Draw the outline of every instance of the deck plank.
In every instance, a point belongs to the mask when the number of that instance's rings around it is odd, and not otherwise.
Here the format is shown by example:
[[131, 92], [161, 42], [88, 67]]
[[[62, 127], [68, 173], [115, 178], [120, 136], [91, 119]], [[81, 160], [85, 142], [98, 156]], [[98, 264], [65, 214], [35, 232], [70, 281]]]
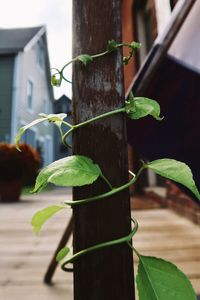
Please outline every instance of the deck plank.
[[[64, 273], [58, 268], [53, 278], [54, 284], [51, 288], [43, 284], [43, 277], [50, 260], [60, 238], [69, 219], [71, 214], [70, 210], [66, 210], [59, 213], [46, 224], [42, 230], [40, 236], [35, 236], [32, 230], [30, 223], [31, 218], [36, 211], [46, 206], [60, 203], [67, 199], [71, 199], [71, 193], [70, 189], [61, 189], [50, 193], [44, 193], [40, 195], [33, 195], [24, 197], [20, 203], [0, 204], [0, 264], [1, 268], [0, 277], [0, 299], [7, 300], [34, 300], [38, 299], [43, 300], [69, 300], [73, 299], [73, 291], [72, 287], [73, 281], [72, 274]], [[173, 262], [189, 277], [197, 293], [200, 293], [200, 227], [181, 217], [169, 210], [156, 208], [147, 210], [136, 210], [133, 214], [139, 223], [139, 230], [134, 239], [134, 245], [142, 254], [160, 257]], [[135, 268], [137, 268], [137, 259], [135, 259]], [[71, 239], [69, 243], [71, 245]]]

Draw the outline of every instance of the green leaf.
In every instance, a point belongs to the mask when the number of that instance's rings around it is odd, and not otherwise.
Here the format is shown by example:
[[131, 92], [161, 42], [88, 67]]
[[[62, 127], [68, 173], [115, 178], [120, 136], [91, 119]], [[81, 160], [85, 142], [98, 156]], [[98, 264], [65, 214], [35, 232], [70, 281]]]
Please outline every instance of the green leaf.
[[38, 234], [43, 224], [51, 217], [56, 213], [61, 210], [67, 207], [63, 206], [64, 205], [53, 205], [55, 206], [50, 206], [43, 209], [35, 213], [35, 214], [32, 219], [31, 223], [33, 227], [35, 233]]
[[154, 100], [148, 98], [140, 97], [130, 98], [126, 105], [125, 104], [126, 111], [130, 119], [139, 119], [144, 117], [148, 115], [150, 115], [156, 119], [156, 120], [160, 120], [164, 119], [160, 117], [160, 107], [158, 103]]
[[15, 140], [16, 148], [20, 151], [21, 151], [18, 146], [19, 144], [19, 142], [22, 136], [26, 130], [33, 126], [37, 125], [39, 123], [44, 121], [46, 119], [42, 118], [39, 118], [30, 123], [25, 126], [21, 127], [18, 132], [17, 137], [16, 135]]
[[102, 175], [101, 171], [98, 165], [94, 164], [91, 159], [85, 156], [78, 155], [70, 156], [56, 161], [51, 164], [43, 169], [39, 174], [36, 180], [35, 188], [34, 188], [33, 192], [37, 192], [41, 190], [50, 182], [56, 185], [61, 186], [82, 186], [88, 184], [92, 184], [98, 177]]
[[189, 189], [190, 191], [194, 193], [196, 197], [200, 200], [200, 195], [198, 190], [193, 179], [193, 177], [192, 173], [190, 169], [185, 163], [171, 159], [160, 159], [151, 162], [145, 165], [145, 167], [150, 169], [155, 172], [155, 173], [179, 183], [183, 185]]
[[90, 62], [93, 60], [92, 56], [91, 56], [87, 54], [83, 54], [79, 56], [78, 55], [77, 59], [82, 62], [85, 66]]
[[61, 86], [62, 81], [62, 77], [59, 73], [59, 77], [55, 75], [52, 75], [51, 80], [51, 82], [52, 86], [59, 87]]
[[48, 120], [51, 124], [51, 122], [56, 124], [59, 127], [61, 127], [61, 125], [63, 121], [67, 116], [67, 114], [63, 113], [55, 114], [51, 114], [47, 115], [43, 113], [40, 113], [39, 116], [43, 118], [45, 119], [43, 120]]
[[117, 46], [117, 42], [116, 41], [112, 39], [113, 40], [109, 40], [108, 42], [107, 49], [108, 52], [111, 52], [115, 50]]
[[18, 146], [21, 138], [25, 131], [31, 127], [32, 127], [38, 124], [39, 123], [44, 122], [46, 120], [50, 121], [48, 122], [52, 122], [56, 123], [57, 126], [60, 126], [61, 122], [63, 122], [63, 120], [67, 115], [63, 113], [57, 114], [51, 114], [47, 115], [43, 113], [39, 114], [40, 117], [37, 119], [28, 124], [27, 125], [20, 128], [16, 137], [15, 136], [15, 140], [16, 148], [20, 151], [21, 151]]
[[50, 122], [62, 122], [64, 118], [68, 117], [67, 116], [67, 114], [63, 113], [55, 114], [51, 114], [47, 115], [43, 113], [40, 113], [39, 116]]
[[138, 274], [137, 273], [136, 281], [139, 294], [139, 300], [197, 300], [192, 285], [188, 279], [181, 270], [180, 270], [173, 264], [167, 261], [158, 258], [139, 255], [139, 259]]
[[132, 41], [130, 45], [130, 46], [133, 50], [137, 50], [141, 48], [142, 44], [138, 42]]
[[65, 247], [63, 248], [57, 253], [56, 257], [56, 261], [59, 262], [64, 258], [65, 258], [70, 251], [70, 248], [69, 247]]

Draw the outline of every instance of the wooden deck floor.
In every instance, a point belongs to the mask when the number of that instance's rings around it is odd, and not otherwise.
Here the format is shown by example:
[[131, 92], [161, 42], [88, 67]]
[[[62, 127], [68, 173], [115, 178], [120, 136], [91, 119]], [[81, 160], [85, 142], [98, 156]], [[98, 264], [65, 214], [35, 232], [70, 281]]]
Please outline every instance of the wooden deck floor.
[[[70, 210], [66, 210], [60, 213], [49, 221], [43, 229], [40, 236], [34, 236], [30, 223], [31, 218], [34, 212], [46, 206], [62, 202], [65, 198], [66, 193], [70, 196], [70, 190], [66, 190], [64, 195], [63, 190], [50, 193], [45, 193], [40, 195], [24, 197], [20, 203], [4, 204], [0, 203], [0, 299], [5, 300], [67, 300], [73, 300], [72, 281], [72, 274], [63, 273], [58, 267], [53, 279], [54, 284], [51, 288], [43, 284], [43, 277], [49, 262], [70, 216]], [[181, 217], [166, 209], [153, 209], [149, 210], [138, 210], [134, 212], [134, 216], [138, 219], [140, 227], [138, 234], [134, 237], [134, 246], [143, 254], [157, 256], [170, 260], [177, 264], [190, 278], [197, 293], [200, 293], [200, 228], [189, 221]]]

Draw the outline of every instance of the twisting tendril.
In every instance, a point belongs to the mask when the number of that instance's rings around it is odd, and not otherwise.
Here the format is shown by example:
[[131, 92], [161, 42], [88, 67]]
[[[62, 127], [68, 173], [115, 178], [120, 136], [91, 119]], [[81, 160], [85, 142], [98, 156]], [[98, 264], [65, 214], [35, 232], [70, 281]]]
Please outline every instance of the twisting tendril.
[[141, 47], [141, 44], [137, 42], [125, 43], [118, 43], [113, 40], [108, 41], [108, 42], [106, 51], [96, 54], [91, 55], [87, 54], [82, 54], [74, 58], [64, 65], [61, 70], [60, 70], [56, 68], [51, 68], [57, 72], [52, 75], [51, 81], [52, 85], [59, 88], [63, 80], [71, 84], [72, 82], [67, 79], [64, 75], [64, 72], [67, 67], [71, 64], [77, 61], [81, 61], [85, 66], [90, 62], [101, 57], [105, 56], [110, 53], [117, 50], [119, 48], [123, 47], [127, 47], [131, 50], [130, 51], [128, 56], [123, 58], [123, 62], [126, 66], [129, 62], [129, 61], [137, 50]]
[[72, 272], [74, 268], [70, 268], [66, 266], [69, 265], [67, 264], [74, 263], [74, 261], [82, 256], [94, 251], [96, 251], [105, 248], [114, 246], [119, 244], [126, 243], [130, 245], [133, 237], [137, 231], [138, 229], [138, 223], [136, 219], [135, 218], [131, 218], [132, 223], [133, 221], [134, 226], [130, 233], [127, 235], [123, 237], [113, 240], [106, 242], [101, 243], [90, 247], [80, 251], [75, 254], [69, 258], [64, 262], [61, 265], [62, 270], [66, 272]]

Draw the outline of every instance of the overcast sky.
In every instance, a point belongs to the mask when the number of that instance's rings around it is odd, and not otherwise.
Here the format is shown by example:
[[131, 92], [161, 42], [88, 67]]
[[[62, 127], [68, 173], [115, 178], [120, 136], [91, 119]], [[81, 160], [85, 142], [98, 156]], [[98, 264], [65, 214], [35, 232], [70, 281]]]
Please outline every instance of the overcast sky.
[[[71, 14], [72, 6], [72, 0], [0, 0], [0, 28], [29, 27], [41, 25], [46, 25], [47, 29], [48, 44], [51, 67], [61, 68], [67, 61], [71, 59], [71, 48], [72, 32], [71, 28], [72, 20]], [[60, 88], [55, 88], [54, 92], [56, 99], [64, 93], [70, 97], [71, 97], [71, 88], [70, 84], [64, 82]], [[71, 74], [70, 68], [67, 74]]]

